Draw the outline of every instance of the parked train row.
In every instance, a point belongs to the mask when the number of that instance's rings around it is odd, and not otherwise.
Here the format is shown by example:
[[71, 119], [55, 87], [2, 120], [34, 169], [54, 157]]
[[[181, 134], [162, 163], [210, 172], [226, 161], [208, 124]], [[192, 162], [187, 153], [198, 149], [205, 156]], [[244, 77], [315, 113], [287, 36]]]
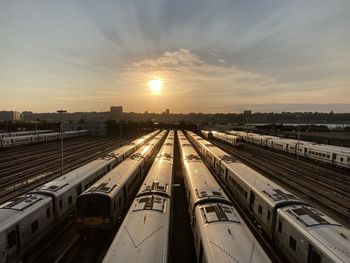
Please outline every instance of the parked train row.
[[222, 141], [232, 145], [235, 146], [241, 146], [242, 144], [242, 138], [241, 138], [238, 136], [231, 134], [224, 133], [215, 131], [208, 131], [202, 130], [201, 132], [204, 137], [209, 139], [214, 138], [215, 138]]
[[178, 132], [179, 144], [182, 164], [184, 173], [186, 189], [192, 228], [195, 242], [195, 248], [198, 262], [271, 262], [267, 255], [253, 235], [213, 176], [195, 150], [182, 132]]
[[174, 144], [174, 131], [170, 131], [166, 139], [135, 198], [128, 212], [103, 261], [105, 263], [123, 262], [164, 263], [169, 262], [169, 245], [171, 212], [172, 184], [173, 168]]
[[[57, 132], [53, 133], [44, 133], [28, 135], [9, 137], [5, 137], [0, 139], [0, 148], [8, 147], [27, 144], [57, 140], [61, 138], [61, 134]], [[88, 130], [78, 130], [74, 131], [65, 131], [63, 135], [64, 138], [67, 138], [80, 136], [88, 134]]]
[[280, 138], [280, 137], [243, 132], [229, 131], [229, 133], [236, 135], [242, 138], [246, 141], [250, 143], [262, 146], [273, 149], [275, 149], [297, 155], [320, 162], [331, 164], [341, 167], [350, 168], [350, 148], [346, 147], [335, 146], [331, 145], [319, 144], [306, 141], [300, 141], [293, 139]]
[[60, 223], [66, 220], [68, 216], [74, 213], [77, 198], [82, 192], [86, 190], [98, 180], [142, 146], [149, 142], [149, 141], [160, 132], [156, 131], [133, 141], [108, 154], [104, 157], [100, 158], [82, 166], [31, 191], [27, 194], [13, 199], [0, 205], [0, 263], [11, 262], [17, 260], [25, 254], [45, 236], [54, 229], [58, 227]]
[[266, 234], [279, 250], [283, 252], [293, 262], [317, 263], [336, 262], [350, 262], [350, 230], [340, 224], [320, 211], [310, 206], [292, 194], [254, 170], [230, 156], [225, 152], [199, 136], [191, 132], [187, 132], [189, 139], [193, 143], [215, 172], [217, 179], [222, 182], [237, 201], [254, 219], [261, 227]]
[[16, 132], [0, 133], [0, 140], [1, 138], [10, 137], [23, 136], [30, 135], [34, 135], [38, 134], [49, 133], [53, 131], [51, 130], [39, 130], [35, 131], [26, 131]]
[[79, 224], [81, 229], [85, 231], [94, 230], [110, 230], [115, 226], [120, 216], [125, 212], [136, 193], [156, 155], [167, 132], [163, 131], [142, 147], [105, 176], [90, 187], [80, 195], [77, 200], [77, 216], [76, 223]]

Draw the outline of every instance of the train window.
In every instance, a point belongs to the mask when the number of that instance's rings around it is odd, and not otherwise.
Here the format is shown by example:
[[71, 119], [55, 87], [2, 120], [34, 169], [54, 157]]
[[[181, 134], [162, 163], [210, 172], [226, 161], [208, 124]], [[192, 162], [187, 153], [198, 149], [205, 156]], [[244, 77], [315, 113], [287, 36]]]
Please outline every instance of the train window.
[[62, 209], [63, 207], [63, 201], [61, 199], [59, 202], [59, 208]]
[[7, 239], [8, 247], [11, 248], [16, 245], [16, 232], [17, 231], [13, 230], [7, 234]]
[[281, 234], [282, 231], [282, 223], [283, 222], [279, 221], [278, 230]]
[[69, 196], [68, 200], [68, 204], [71, 205], [72, 203], [72, 196]]
[[50, 216], [50, 208], [47, 208], [46, 213], [47, 218], [51, 217]]
[[35, 220], [31, 225], [31, 232], [33, 233], [38, 230], [39, 226], [38, 220]]
[[340, 161], [343, 162], [343, 158], [341, 156]]
[[312, 250], [311, 254], [311, 258], [310, 263], [321, 263], [321, 256], [314, 250]]
[[271, 213], [270, 210], [268, 210], [267, 215], [267, 220], [270, 220]]
[[289, 245], [295, 252], [296, 250], [296, 240], [291, 236], [290, 236], [289, 241]]
[[259, 214], [262, 214], [262, 210], [263, 210], [261, 205], [259, 205], [258, 210]]

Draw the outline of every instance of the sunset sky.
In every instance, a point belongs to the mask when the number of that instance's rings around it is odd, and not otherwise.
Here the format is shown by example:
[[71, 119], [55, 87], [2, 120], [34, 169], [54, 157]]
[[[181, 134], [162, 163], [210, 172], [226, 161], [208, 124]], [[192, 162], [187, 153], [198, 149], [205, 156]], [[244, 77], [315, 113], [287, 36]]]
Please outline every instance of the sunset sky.
[[[173, 112], [236, 112], [245, 109], [264, 111], [300, 110], [350, 112], [350, 0], [295, 0], [291, 1], [271, 0], [216, 0], [141, 0], [137, 1], [95, 0], [5, 0], [0, 2], [0, 110], [30, 110], [36, 112], [51, 112], [61, 108], [71, 111], [107, 111], [110, 105], [123, 105], [125, 111], [144, 112], [160, 112], [168, 108]], [[161, 92], [152, 92], [148, 84], [152, 80], [162, 80]]]

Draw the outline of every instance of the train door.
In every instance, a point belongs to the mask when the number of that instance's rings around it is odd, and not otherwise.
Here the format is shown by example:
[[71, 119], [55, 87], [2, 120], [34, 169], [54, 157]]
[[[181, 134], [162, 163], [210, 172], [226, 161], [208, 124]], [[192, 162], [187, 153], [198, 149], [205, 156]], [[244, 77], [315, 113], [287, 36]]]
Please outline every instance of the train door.
[[336, 154], [334, 153], [332, 153], [332, 163], [336, 162]]
[[126, 204], [128, 199], [127, 198], [127, 194], [126, 183], [123, 188], [123, 192], [124, 204]]
[[17, 225], [8, 230], [6, 235], [8, 248], [8, 256], [11, 257], [16, 256], [18, 255], [20, 250], [19, 233], [19, 226]]
[[308, 254], [308, 258], [307, 262], [310, 263], [320, 263], [322, 262], [320, 254], [315, 250], [311, 244], [309, 244]]
[[254, 208], [255, 194], [252, 190], [250, 193], [250, 198], [249, 207], [250, 211], [252, 211], [253, 213]]

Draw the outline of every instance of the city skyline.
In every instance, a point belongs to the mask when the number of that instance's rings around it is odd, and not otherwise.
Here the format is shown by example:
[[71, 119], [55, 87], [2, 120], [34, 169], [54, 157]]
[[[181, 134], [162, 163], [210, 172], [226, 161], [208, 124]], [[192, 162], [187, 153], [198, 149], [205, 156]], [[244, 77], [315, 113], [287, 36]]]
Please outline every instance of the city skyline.
[[[161, 112], [168, 108], [175, 113], [201, 112], [205, 113], [226, 112], [240, 112], [245, 109], [256, 111], [321, 111], [350, 112], [350, 45], [349, 18], [350, 2], [340, 0], [330, 1], [221, 1], [217, 3], [210, 1], [128, 1], [103, 1], [103, 4], [92, 1], [18, 1], [0, 2], [0, 30], [2, 37], [0, 44], [0, 64], [1, 110], [11, 110], [41, 112], [54, 112], [60, 107], [72, 112], [107, 111], [110, 105], [120, 104], [129, 112]], [[162, 91], [150, 92], [149, 82], [157, 79], [162, 80]]]

